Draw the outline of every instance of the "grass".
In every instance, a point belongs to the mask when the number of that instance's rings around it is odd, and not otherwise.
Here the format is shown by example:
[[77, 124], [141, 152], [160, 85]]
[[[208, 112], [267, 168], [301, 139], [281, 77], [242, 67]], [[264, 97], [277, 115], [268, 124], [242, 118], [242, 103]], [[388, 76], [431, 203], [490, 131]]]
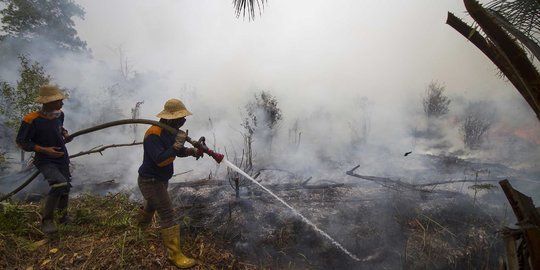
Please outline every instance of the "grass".
[[[71, 200], [70, 207], [70, 214], [74, 222], [68, 225], [59, 225], [59, 233], [54, 237], [47, 237], [39, 230], [41, 205], [11, 200], [0, 204], [0, 269], [166, 269], [176, 269], [167, 260], [155, 220], [149, 229], [140, 229], [135, 223], [135, 216], [138, 205], [129, 200], [129, 194], [117, 193], [104, 196], [98, 196], [85, 194]], [[182, 233], [182, 245], [185, 253], [197, 259], [200, 264], [192, 269], [254, 269], [253, 265], [240, 262], [227, 247], [227, 243], [219, 243], [211, 232], [205, 231]]]

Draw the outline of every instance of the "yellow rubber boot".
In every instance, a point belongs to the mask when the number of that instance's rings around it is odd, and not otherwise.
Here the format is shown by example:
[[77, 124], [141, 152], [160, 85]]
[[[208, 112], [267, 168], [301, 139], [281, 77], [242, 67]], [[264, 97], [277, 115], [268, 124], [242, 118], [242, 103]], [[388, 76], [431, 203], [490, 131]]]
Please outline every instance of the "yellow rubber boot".
[[171, 227], [167, 228], [161, 230], [163, 241], [168, 253], [168, 259], [179, 268], [190, 268], [197, 264], [195, 260], [184, 255], [181, 250], [180, 243], [180, 235], [179, 224]]

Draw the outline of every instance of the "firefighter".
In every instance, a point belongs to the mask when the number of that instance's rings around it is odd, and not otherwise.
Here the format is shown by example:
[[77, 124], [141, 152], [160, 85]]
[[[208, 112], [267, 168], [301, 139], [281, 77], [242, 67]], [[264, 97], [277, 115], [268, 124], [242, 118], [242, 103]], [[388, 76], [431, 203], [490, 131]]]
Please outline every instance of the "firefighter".
[[[139, 168], [138, 186], [145, 200], [144, 208], [140, 210], [138, 220], [140, 226], [145, 227], [150, 223], [155, 212], [157, 211], [162, 238], [168, 254], [168, 259], [175, 265], [180, 268], [188, 268], [192, 267], [196, 264], [195, 260], [184, 255], [181, 248], [180, 241], [180, 226], [174, 222], [174, 214], [170, 198], [167, 191], [169, 180], [173, 174], [173, 162], [176, 157], [186, 157], [190, 156], [198, 158], [202, 156], [203, 152], [195, 148], [190, 148], [183, 146], [187, 138], [187, 133], [179, 130], [176, 136], [163, 128], [157, 126], [152, 126], [145, 132], [143, 144], [144, 151], [142, 164]], [[185, 117], [192, 114], [179, 99], [170, 99], [165, 103], [163, 111], [155, 116], [160, 117], [160, 122], [177, 129], [183, 126], [186, 121]]]
[[69, 169], [69, 158], [66, 144], [70, 141], [67, 130], [63, 128], [64, 118], [64, 114], [62, 108], [65, 97], [57, 86], [48, 84], [40, 87], [35, 102], [42, 104], [41, 110], [30, 113], [23, 117], [21, 124], [16, 137], [16, 142], [19, 147], [26, 151], [35, 153], [33, 163], [48, 182], [50, 188], [43, 209], [41, 224], [41, 228], [44, 233], [49, 234], [56, 233], [58, 230], [54, 218], [56, 209], [60, 217], [59, 224], [67, 223], [69, 219], [67, 214], [71, 177]]

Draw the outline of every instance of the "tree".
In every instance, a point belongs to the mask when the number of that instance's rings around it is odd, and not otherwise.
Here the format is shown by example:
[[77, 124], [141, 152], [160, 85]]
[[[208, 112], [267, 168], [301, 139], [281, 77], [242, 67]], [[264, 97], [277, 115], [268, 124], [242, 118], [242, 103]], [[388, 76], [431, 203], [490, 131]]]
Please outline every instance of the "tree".
[[252, 165], [252, 146], [255, 135], [267, 143], [271, 150], [272, 141], [280, 122], [282, 119], [281, 109], [279, 108], [277, 99], [268, 92], [262, 90], [259, 94], [255, 94], [254, 100], [249, 102], [246, 106], [246, 116], [242, 124], [247, 133], [244, 135], [245, 139], [245, 146], [247, 158], [246, 161], [250, 169]]
[[0, 36], [0, 40], [5, 41], [9, 39], [21, 41], [27, 44], [38, 38], [50, 41], [59, 49], [75, 51], [86, 51], [86, 43], [77, 36], [77, 32], [74, 28], [75, 24], [72, 18], [75, 17], [84, 18], [84, 10], [77, 4], [70, 0], [0, 0], [5, 5], [4, 9], [0, 11], [3, 35]]
[[49, 83], [51, 78], [50, 75], [46, 74], [42, 66], [37, 62], [31, 62], [25, 55], [20, 55], [19, 58], [20, 62], [20, 66], [19, 70], [20, 74], [20, 78], [15, 86], [12, 85], [6, 81], [0, 80], [0, 88], [1, 92], [0, 101], [0, 112], [5, 118], [5, 124], [15, 130], [17, 130], [23, 116], [33, 111], [39, 110], [40, 108], [39, 104], [35, 103], [34, 101], [37, 96], [37, 91], [41, 85]]
[[423, 100], [423, 106], [425, 114], [429, 118], [437, 118], [443, 116], [449, 112], [449, 105], [451, 101], [444, 93], [445, 87], [440, 84], [435, 82], [431, 82], [426, 90], [426, 94]]
[[[497, 17], [505, 21], [510, 25], [514, 27], [526, 36], [536, 41], [537, 44], [540, 40], [538, 38], [538, 34], [540, 34], [540, 1], [536, 0], [522, 0], [518, 1], [498, 0], [494, 0], [489, 3], [487, 7], [490, 12]], [[508, 30], [507, 26], [503, 27]]]
[[490, 128], [494, 121], [495, 109], [489, 104], [485, 102], [475, 102], [469, 104], [466, 108], [461, 120], [461, 126], [459, 127], [459, 131], [462, 137], [462, 139], [466, 147], [470, 149], [478, 149], [482, 144]]
[[[1, 93], [0, 98], [0, 113], [5, 121], [4, 124], [15, 131], [19, 128], [21, 120], [23, 116], [33, 111], [39, 110], [40, 106], [34, 101], [38, 94], [37, 92], [41, 85], [50, 83], [50, 75], [46, 74], [42, 66], [37, 62], [31, 63], [29, 59], [23, 55], [19, 55], [20, 65], [20, 78], [17, 82], [16, 87], [5, 81], [0, 80], [0, 89]], [[24, 162], [24, 151], [21, 149], [21, 162]]]
[[[478, 25], [479, 29], [471, 27], [452, 14], [448, 13], [447, 23], [470, 41], [488, 57], [515, 87], [524, 98], [540, 120], [540, 74], [533, 62], [540, 60], [540, 48], [537, 36], [540, 28], [540, 0], [493, 0], [487, 10], [475, 0], [464, 0], [465, 7], [470, 15]], [[526, 251], [521, 252], [517, 257], [521, 257], [520, 263], [524, 268], [539, 269], [534, 267], [540, 265], [540, 242], [538, 238], [539, 230], [524, 230], [521, 240], [527, 246]], [[507, 252], [511, 252], [510, 245]], [[481, 30], [483, 34], [476, 31]], [[513, 245], [512, 249], [517, 248]]]

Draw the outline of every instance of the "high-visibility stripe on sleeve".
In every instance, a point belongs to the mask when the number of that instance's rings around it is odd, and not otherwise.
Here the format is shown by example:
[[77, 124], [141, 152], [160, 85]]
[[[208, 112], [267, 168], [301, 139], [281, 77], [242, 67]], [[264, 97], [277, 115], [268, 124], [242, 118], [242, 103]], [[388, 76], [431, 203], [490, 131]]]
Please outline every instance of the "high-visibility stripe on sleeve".
[[174, 156], [172, 157], [171, 157], [163, 161], [158, 164], [156, 164], [160, 167], [164, 167], [172, 163], [174, 162], [172, 161], [174, 161], [176, 157]]

